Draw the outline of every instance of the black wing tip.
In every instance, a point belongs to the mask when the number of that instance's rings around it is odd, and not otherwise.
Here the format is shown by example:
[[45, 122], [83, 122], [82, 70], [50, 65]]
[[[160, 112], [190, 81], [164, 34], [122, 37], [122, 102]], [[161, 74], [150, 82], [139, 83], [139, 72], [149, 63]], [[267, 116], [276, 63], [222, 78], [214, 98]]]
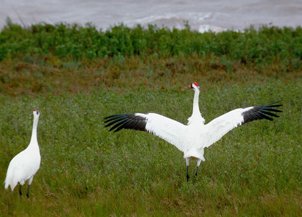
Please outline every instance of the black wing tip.
[[110, 127], [109, 130], [110, 131], [117, 132], [123, 129], [131, 129], [136, 130], [145, 131], [146, 124], [146, 120], [144, 117], [138, 116], [133, 113], [131, 114], [117, 114], [108, 116], [104, 118], [105, 127]]
[[262, 110], [273, 112], [284, 112], [281, 110], [277, 109], [275, 109], [280, 107], [284, 105], [280, 104], [271, 104], [273, 105], [259, 106], [263, 109]]
[[243, 113], [244, 121], [244, 123], [250, 122], [251, 121], [265, 119], [271, 121], [273, 121], [275, 116], [275, 118], [280, 117], [280, 116], [274, 113], [281, 112], [283, 111], [275, 108], [277, 108], [282, 106], [283, 105], [279, 103], [277, 104], [273, 104], [261, 106], [254, 106], [249, 110]]
[[115, 114], [113, 115], [112, 115], [104, 117], [104, 120], [107, 121], [113, 119], [119, 118], [124, 116], [128, 114]]
[[276, 107], [280, 107], [284, 105], [282, 104], [269, 104], [271, 105], [267, 105], [263, 107], [270, 107], [272, 108]]
[[113, 114], [115, 115], [111, 115], [104, 118], [105, 127], [108, 127], [115, 123], [119, 122], [127, 118], [129, 116], [134, 114]]

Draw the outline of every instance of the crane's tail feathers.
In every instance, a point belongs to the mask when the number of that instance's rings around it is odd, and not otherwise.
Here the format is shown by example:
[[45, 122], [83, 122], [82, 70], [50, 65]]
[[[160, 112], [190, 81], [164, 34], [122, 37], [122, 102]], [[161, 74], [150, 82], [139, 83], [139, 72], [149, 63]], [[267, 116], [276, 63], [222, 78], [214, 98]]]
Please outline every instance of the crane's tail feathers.
[[12, 191], [13, 191], [16, 185], [11, 184], [7, 182], [5, 182], [5, 189], [8, 189], [10, 186], [11, 190]]
[[7, 174], [5, 181], [4, 180], [5, 189], [9, 189], [8, 188], [10, 185], [11, 181], [10, 174]]
[[9, 184], [5, 182], [5, 189], [8, 189], [9, 185]]

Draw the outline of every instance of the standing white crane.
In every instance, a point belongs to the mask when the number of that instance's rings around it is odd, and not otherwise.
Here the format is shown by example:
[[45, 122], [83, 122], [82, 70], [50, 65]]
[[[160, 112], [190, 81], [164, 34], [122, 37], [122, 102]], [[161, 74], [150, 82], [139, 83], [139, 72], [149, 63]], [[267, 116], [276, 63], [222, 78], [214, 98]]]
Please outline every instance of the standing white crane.
[[32, 133], [30, 142], [27, 148], [18, 154], [10, 161], [7, 172], [5, 182], [5, 190], [10, 186], [12, 192], [19, 182], [19, 191], [20, 197], [22, 194], [22, 186], [27, 180], [28, 186], [26, 195], [29, 197], [30, 186], [33, 180], [33, 178], [40, 166], [41, 159], [39, 147], [37, 137], [37, 129], [40, 113], [38, 110], [34, 110], [33, 113], [34, 118], [33, 123]]
[[197, 159], [197, 165], [195, 175], [197, 176], [198, 169], [200, 165], [201, 161], [205, 161], [204, 154], [204, 149], [210, 146], [222, 138], [227, 133], [236, 127], [251, 121], [265, 119], [272, 121], [274, 117], [280, 117], [273, 112], [282, 112], [275, 108], [282, 106], [279, 104], [264, 106], [255, 106], [235, 109], [218, 117], [207, 124], [201, 114], [199, 108], [199, 98], [200, 88], [198, 82], [191, 83], [191, 88], [194, 90], [193, 109], [192, 115], [188, 119], [187, 126], [169, 118], [155, 113], [149, 113], [145, 114], [141, 113], [127, 114], [118, 114], [105, 117], [105, 127], [111, 127], [110, 130], [116, 132], [122, 129], [130, 129], [144, 131], [151, 133], [161, 138], [175, 146], [184, 153], [184, 157], [186, 161], [186, 172], [187, 182], [189, 179], [188, 169], [190, 158]]

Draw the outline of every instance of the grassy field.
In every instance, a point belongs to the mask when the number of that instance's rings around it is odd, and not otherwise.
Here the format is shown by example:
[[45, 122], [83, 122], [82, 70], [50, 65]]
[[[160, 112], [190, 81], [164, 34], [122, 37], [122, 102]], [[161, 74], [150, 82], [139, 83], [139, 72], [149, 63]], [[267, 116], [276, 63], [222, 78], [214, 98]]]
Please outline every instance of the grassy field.
[[[248, 63], [239, 61], [228, 54], [202, 55], [194, 53], [175, 55], [118, 55], [89, 58], [63, 57], [54, 53], [31, 53], [35, 46], [30, 43], [31, 51], [19, 50], [14, 58], [12, 48], [10, 55], [3, 49], [14, 45], [6, 41], [2, 48], [3, 59], [0, 63], [0, 180], [4, 181], [7, 167], [12, 157], [26, 147], [30, 138], [32, 123], [32, 110], [38, 107], [41, 113], [38, 129], [38, 137], [42, 159], [41, 167], [33, 181], [31, 198], [20, 198], [17, 191], [13, 192], [0, 190], [0, 216], [163, 216], [301, 216], [302, 210], [302, 83], [301, 60], [297, 52], [291, 58], [295, 64], [287, 64], [276, 57], [272, 62], [265, 61], [256, 63], [254, 59], [248, 59]], [[124, 131], [113, 134], [103, 127], [103, 118], [108, 115], [127, 112], [157, 112], [185, 123], [192, 112], [193, 92], [186, 88], [193, 80], [201, 83], [200, 108], [206, 122], [234, 108], [279, 102], [283, 104], [281, 116], [273, 122], [265, 121], [253, 122], [232, 131], [221, 140], [205, 151], [206, 162], [202, 163], [199, 176], [187, 183], [185, 176], [185, 161], [181, 153], [175, 148], [162, 140], [144, 132]], [[19, 31], [27, 31], [19, 27]], [[286, 39], [292, 43], [291, 37]], [[16, 42], [15, 47], [21, 45]]]

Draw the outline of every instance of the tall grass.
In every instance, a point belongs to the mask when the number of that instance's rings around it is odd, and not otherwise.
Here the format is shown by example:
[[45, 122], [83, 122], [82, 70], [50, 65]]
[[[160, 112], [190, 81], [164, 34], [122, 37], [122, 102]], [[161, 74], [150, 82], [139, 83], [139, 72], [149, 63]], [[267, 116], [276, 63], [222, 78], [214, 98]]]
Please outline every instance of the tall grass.
[[195, 54], [201, 57], [209, 57], [213, 58], [217, 57], [227, 63], [237, 62], [247, 64], [265, 65], [277, 62], [281, 62], [286, 68], [293, 69], [301, 69], [302, 49], [302, 31], [301, 27], [293, 28], [263, 27], [258, 30], [250, 28], [242, 32], [229, 31], [217, 33], [212, 32], [202, 33], [191, 31], [189, 27], [182, 30], [175, 29], [171, 30], [154, 26], [129, 28], [123, 25], [115, 26], [110, 29], [105, 31], [97, 29], [92, 25], [83, 26], [63, 24], [52, 25], [48, 24], [39, 24], [24, 28], [16, 24], [9, 23], [0, 31], [0, 60], [8, 58], [14, 58], [17, 56], [53, 56], [77, 59], [85, 58], [90, 59], [109, 57], [130, 56], [136, 55], [145, 56], [160, 56], [160, 57], [184, 55], [185, 56]]
[[201, 166], [201, 172], [197, 178], [187, 183], [185, 179], [185, 163], [181, 153], [177, 149], [163, 141], [147, 133], [127, 131], [114, 134], [107, 131], [102, 124], [103, 116], [123, 112], [141, 112], [154, 111], [184, 122], [191, 112], [193, 92], [170, 88], [151, 92], [147, 89], [130, 90], [123, 92], [98, 88], [89, 93], [24, 96], [17, 97], [1, 96], [0, 124], [0, 148], [1, 152], [0, 165], [0, 180], [4, 180], [6, 169], [11, 158], [25, 147], [29, 141], [32, 122], [32, 108], [39, 107], [41, 114], [38, 130], [42, 159], [42, 165], [32, 184], [32, 195], [31, 199], [19, 198], [18, 192], [0, 191], [0, 216], [178, 216], [300, 216], [302, 209], [302, 177], [301, 114], [302, 103], [301, 94], [301, 80], [291, 80], [287, 82], [272, 79], [265, 83], [234, 85], [230, 86], [216, 85], [202, 88], [200, 99], [201, 112], [208, 121], [227, 111], [238, 107], [275, 102], [281, 100], [284, 112], [274, 122], [264, 121], [254, 122], [236, 129], [216, 144], [205, 151], [206, 160]]

